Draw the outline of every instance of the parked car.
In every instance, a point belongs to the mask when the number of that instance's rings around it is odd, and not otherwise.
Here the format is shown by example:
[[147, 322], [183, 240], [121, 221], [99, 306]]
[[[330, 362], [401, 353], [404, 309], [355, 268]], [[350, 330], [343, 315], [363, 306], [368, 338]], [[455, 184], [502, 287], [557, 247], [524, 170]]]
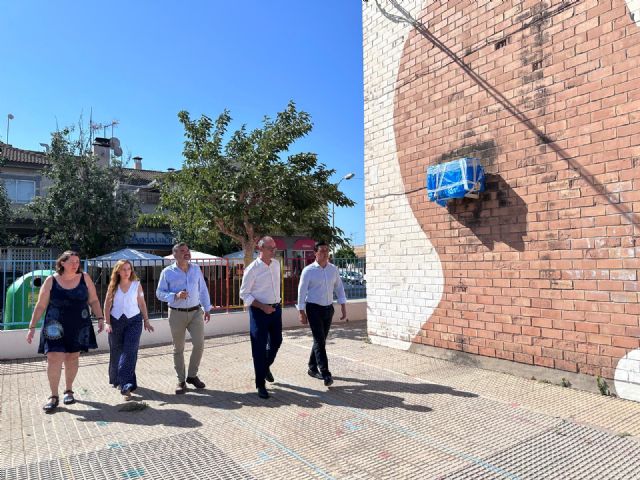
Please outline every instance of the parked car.
[[341, 270], [340, 275], [343, 283], [350, 285], [365, 285], [366, 283], [365, 276], [361, 272], [353, 270]]

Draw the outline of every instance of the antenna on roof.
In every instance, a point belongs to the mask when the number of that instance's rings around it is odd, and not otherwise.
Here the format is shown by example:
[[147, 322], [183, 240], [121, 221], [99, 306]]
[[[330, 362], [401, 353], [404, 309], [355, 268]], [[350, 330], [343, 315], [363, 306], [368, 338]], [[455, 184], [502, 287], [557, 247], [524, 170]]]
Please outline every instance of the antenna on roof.
[[101, 129], [103, 130], [103, 137], [106, 137], [106, 132], [107, 128], [111, 127], [111, 136], [113, 137], [114, 130], [113, 130], [115, 126], [119, 125], [120, 122], [117, 120], [112, 120], [111, 122], [107, 123], [96, 123], [90, 122], [90, 129], [93, 131]]
[[9, 130], [10, 120], [12, 120], [15, 118], [13, 114], [9, 113], [7, 116], [7, 120], [6, 139], [6, 144], [9, 145]]

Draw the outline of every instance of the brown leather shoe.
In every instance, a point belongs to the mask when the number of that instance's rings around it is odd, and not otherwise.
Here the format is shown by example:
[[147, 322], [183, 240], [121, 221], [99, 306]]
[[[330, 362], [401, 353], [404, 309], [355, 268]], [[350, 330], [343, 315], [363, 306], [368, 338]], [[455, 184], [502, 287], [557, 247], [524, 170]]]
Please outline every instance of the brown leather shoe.
[[187, 388], [186, 383], [184, 382], [178, 382], [178, 383], [176, 386], [175, 393], [178, 394], [183, 394], [186, 392]]
[[186, 382], [193, 385], [196, 389], [201, 389], [205, 388], [205, 384], [196, 376], [197, 377], [188, 377], [186, 378]]

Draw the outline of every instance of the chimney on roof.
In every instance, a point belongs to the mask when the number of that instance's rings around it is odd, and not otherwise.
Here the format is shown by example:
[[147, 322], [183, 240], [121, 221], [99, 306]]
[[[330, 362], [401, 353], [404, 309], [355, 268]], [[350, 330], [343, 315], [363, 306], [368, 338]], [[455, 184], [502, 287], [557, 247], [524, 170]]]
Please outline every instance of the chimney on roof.
[[134, 157], [133, 156], [134, 164], [134, 169], [139, 170], [143, 169], [142, 168], [142, 157], [138, 156]]
[[109, 166], [110, 162], [110, 140], [106, 138], [98, 137], [94, 139], [93, 148], [93, 152], [96, 157], [98, 157], [98, 164], [105, 167]]

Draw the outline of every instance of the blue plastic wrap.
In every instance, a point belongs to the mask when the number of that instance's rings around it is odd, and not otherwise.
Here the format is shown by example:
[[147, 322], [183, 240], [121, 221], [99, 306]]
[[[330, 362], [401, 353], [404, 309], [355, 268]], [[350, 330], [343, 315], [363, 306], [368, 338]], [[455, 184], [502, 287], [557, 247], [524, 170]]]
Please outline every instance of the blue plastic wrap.
[[448, 200], [454, 198], [461, 198], [465, 197], [478, 198], [478, 194], [485, 190], [485, 179], [484, 170], [478, 158], [470, 157], [465, 157], [453, 161], [428, 167], [427, 174], [427, 191], [429, 200], [434, 201], [440, 205], [445, 206]]

